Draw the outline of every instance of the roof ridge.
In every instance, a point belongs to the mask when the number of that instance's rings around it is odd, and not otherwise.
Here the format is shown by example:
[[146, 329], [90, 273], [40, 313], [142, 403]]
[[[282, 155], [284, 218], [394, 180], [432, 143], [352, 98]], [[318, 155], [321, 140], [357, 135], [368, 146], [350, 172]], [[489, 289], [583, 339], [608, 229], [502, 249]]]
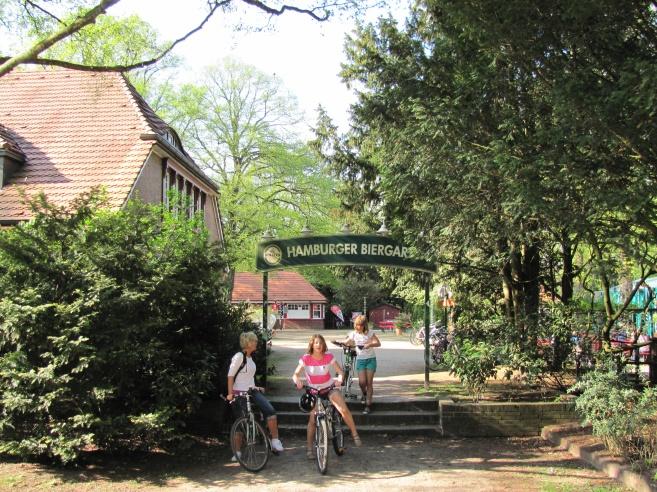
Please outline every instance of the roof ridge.
[[[150, 131], [155, 133], [160, 134], [161, 126], [168, 127], [168, 125], [153, 111], [145, 100], [127, 78], [125, 74], [121, 72], [120, 77], [122, 81], [124, 90], [125, 90], [133, 104], [133, 107], [136, 111], [143, 125], [143, 129], [145, 133]], [[157, 122], [157, 126], [153, 124]]]

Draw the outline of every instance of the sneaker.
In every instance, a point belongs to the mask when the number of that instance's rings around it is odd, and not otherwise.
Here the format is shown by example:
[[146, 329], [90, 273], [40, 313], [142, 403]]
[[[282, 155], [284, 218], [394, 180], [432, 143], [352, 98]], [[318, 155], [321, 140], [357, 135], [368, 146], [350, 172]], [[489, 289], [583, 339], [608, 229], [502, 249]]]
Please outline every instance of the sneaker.
[[360, 402], [364, 404], [366, 401], [366, 396], [364, 395], [362, 395], [360, 401]]
[[284, 448], [280, 440], [278, 439], [272, 439], [271, 441], [272, 449], [276, 452], [280, 452], [284, 451]]
[[371, 410], [369, 406], [365, 406], [365, 407], [362, 413], [363, 415], [367, 415], [369, 414]]
[[231, 462], [236, 462], [238, 461], [238, 457], [241, 457], [241, 453], [239, 452], [237, 452], [235, 456], [234, 454], [231, 459]]

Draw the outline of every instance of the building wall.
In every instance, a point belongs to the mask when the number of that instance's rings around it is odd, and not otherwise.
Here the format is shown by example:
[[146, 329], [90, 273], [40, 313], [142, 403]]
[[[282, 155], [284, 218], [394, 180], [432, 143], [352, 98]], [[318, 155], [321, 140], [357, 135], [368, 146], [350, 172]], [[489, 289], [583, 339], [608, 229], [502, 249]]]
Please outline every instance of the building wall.
[[400, 312], [400, 311], [397, 307], [387, 305], [383, 305], [373, 309], [369, 310], [369, 320], [377, 326], [379, 322], [389, 320], [393, 320], [397, 318]]
[[[137, 179], [130, 198], [138, 197], [148, 203], [162, 203], [163, 197], [163, 157], [153, 150], [149, 155], [143, 168]], [[176, 169], [175, 171], [204, 192], [207, 197], [205, 201], [204, 210], [205, 223], [208, 229], [211, 242], [220, 240], [220, 227], [218, 215], [219, 211], [215, 192], [196, 178], [181, 165], [169, 157], [167, 164], [170, 168]]]
[[161, 203], [162, 199], [162, 159], [151, 151], [137, 180], [130, 198], [134, 198], [138, 197], [146, 203]]
[[292, 329], [301, 329], [324, 330], [324, 319], [285, 319], [283, 322], [283, 330]]

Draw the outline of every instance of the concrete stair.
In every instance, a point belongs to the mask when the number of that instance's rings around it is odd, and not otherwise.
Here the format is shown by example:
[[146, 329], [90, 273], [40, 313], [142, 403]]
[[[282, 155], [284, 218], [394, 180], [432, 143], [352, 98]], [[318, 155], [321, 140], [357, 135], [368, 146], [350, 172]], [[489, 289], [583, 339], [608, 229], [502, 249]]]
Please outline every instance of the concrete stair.
[[[347, 402], [355, 421], [359, 433], [367, 433], [431, 435], [436, 436], [441, 435], [439, 406], [437, 400], [433, 398], [400, 399], [391, 397], [382, 397], [374, 400], [371, 413], [367, 415], [361, 414], [365, 406], [358, 400], [348, 398]], [[299, 396], [270, 396], [270, 401], [276, 409], [278, 417], [279, 428], [286, 431], [299, 432], [305, 432], [308, 419], [308, 414], [301, 411], [298, 406]]]

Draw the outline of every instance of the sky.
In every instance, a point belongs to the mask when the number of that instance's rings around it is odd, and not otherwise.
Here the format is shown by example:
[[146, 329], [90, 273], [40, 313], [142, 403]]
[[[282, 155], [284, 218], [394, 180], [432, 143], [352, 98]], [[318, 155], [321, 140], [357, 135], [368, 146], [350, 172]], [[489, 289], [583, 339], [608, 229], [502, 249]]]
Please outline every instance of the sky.
[[[188, 68], [187, 74], [191, 79], [206, 66], [215, 63], [228, 56], [255, 67], [266, 74], [278, 77], [286, 88], [296, 96], [309, 124], [316, 121], [316, 108], [321, 104], [333, 120], [344, 132], [348, 127], [348, 106], [355, 101], [355, 96], [339, 79], [340, 66], [345, 60], [343, 47], [346, 34], [353, 31], [355, 20], [350, 18], [338, 18], [320, 23], [305, 15], [289, 12], [272, 20], [252, 7], [243, 7], [241, 11], [226, 14], [218, 12], [201, 31], [176, 47], [174, 53], [182, 57]], [[136, 14], [157, 29], [163, 40], [173, 40], [181, 36], [194, 27], [204, 18], [204, 1], [156, 0], [124, 0], [108, 10], [108, 14], [119, 16]], [[236, 30], [236, 24], [240, 19], [248, 26], [271, 26], [260, 32]], [[388, 11], [379, 9], [370, 13], [367, 20], [372, 20]], [[397, 7], [396, 11], [403, 19], [404, 8]], [[302, 5], [305, 1], [299, 0], [295, 4]]]

